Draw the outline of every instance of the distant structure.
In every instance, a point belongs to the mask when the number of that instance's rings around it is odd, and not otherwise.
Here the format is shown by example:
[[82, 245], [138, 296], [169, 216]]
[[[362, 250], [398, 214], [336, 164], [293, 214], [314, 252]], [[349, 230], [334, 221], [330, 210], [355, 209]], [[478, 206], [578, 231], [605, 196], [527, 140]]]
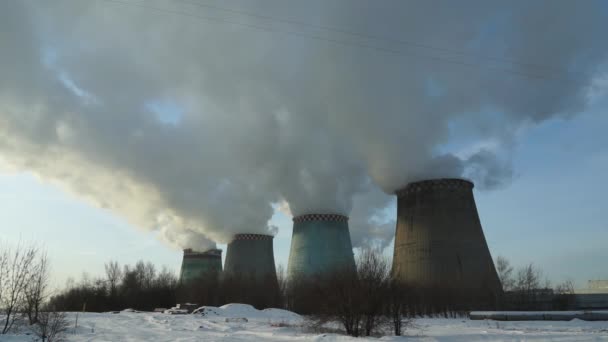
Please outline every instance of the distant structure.
[[336, 214], [308, 214], [292, 218], [294, 222], [290, 253], [288, 263], [288, 279], [292, 280], [301, 277], [308, 277], [338, 270], [356, 271], [349, 229], [347, 216]]
[[588, 280], [588, 288], [575, 290], [575, 300], [577, 309], [608, 309], [608, 280]]
[[588, 288], [592, 290], [603, 291], [607, 291], [608, 293], [608, 280], [589, 280], [588, 283]]
[[276, 282], [276, 272], [273, 248], [273, 241], [274, 237], [272, 235], [254, 234], [236, 234], [231, 242], [228, 244], [224, 272], [224, 276], [252, 277], [259, 279], [271, 277]]
[[409, 286], [439, 294], [450, 293], [458, 298], [475, 298], [476, 303], [495, 303], [502, 294], [502, 289], [481, 225], [472, 190], [474, 186], [472, 182], [460, 179], [431, 179], [411, 183], [396, 192], [398, 199], [397, 222], [393, 263], [393, 276]]
[[180, 283], [189, 283], [197, 279], [199, 279], [208, 275], [219, 275], [222, 270], [222, 264], [221, 257], [222, 251], [218, 249], [213, 249], [202, 252], [198, 252], [191, 249], [183, 249], [183, 257], [180, 275]]

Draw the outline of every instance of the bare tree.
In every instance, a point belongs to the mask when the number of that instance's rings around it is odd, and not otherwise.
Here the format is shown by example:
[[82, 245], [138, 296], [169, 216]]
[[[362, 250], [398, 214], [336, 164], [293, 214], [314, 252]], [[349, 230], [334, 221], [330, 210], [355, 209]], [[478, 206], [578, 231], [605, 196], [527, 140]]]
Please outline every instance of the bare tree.
[[105, 264], [105, 268], [106, 276], [109, 287], [110, 293], [110, 297], [116, 297], [119, 283], [122, 277], [122, 270], [118, 262], [114, 261], [111, 261]]
[[574, 282], [571, 280], [567, 280], [563, 282], [558, 284], [557, 284], [555, 288], [555, 292], [558, 294], [574, 294], [575, 292]]
[[532, 262], [518, 270], [516, 277], [514, 290], [518, 294], [520, 303], [519, 302], [520, 308], [527, 309], [531, 309], [534, 307], [537, 300], [537, 295], [541, 287], [540, 281], [541, 282], [542, 273]]
[[542, 273], [535, 265], [531, 263], [518, 270], [515, 285], [517, 290], [527, 292], [540, 288], [540, 282]]
[[35, 263], [38, 252], [37, 248], [25, 246], [18, 244], [14, 250], [6, 249], [1, 253], [0, 259], [3, 259], [0, 263], [0, 311], [4, 316], [4, 320], [0, 332], [2, 334], [7, 334], [12, 328], [15, 322], [18, 317], [17, 312], [19, 308], [25, 302], [25, 290], [33, 276]]
[[502, 287], [504, 291], [511, 291], [515, 285], [515, 281], [513, 278], [513, 268], [508, 260], [504, 257], [498, 256], [496, 260], [496, 268]]
[[175, 274], [165, 266], [163, 266], [161, 270], [158, 274], [156, 280], [156, 286], [161, 287], [168, 288], [172, 288], [176, 286], [177, 284], [177, 279]]
[[27, 314], [30, 324], [37, 323], [40, 310], [43, 303], [46, 299], [48, 295], [49, 269], [48, 259], [45, 253], [40, 253], [35, 264], [32, 265], [32, 272], [30, 281], [26, 285], [25, 290], [25, 313]]
[[154, 264], [150, 262], [147, 262], [144, 267], [143, 270], [143, 274], [142, 281], [144, 288], [150, 289], [150, 288], [154, 287], [154, 282], [156, 278], [156, 268]]
[[554, 290], [555, 293], [554, 304], [555, 309], [562, 310], [566, 310], [570, 309], [575, 306], [576, 299], [575, 295], [575, 291], [574, 282], [571, 280], [567, 280], [563, 282], [558, 284], [557, 284]]

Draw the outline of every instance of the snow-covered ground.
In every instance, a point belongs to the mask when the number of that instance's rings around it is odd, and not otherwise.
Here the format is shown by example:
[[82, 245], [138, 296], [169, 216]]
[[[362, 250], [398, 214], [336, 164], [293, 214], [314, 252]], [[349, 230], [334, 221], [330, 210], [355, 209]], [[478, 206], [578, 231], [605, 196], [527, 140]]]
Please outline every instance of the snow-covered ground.
[[[279, 309], [257, 310], [249, 306], [237, 304], [231, 304], [220, 308], [207, 307], [203, 310], [205, 314], [179, 315], [171, 315], [159, 313], [143, 313], [129, 312], [96, 314], [92, 313], [79, 314], [77, 330], [72, 328], [67, 336], [67, 341], [257, 341], [403, 341], [586, 341], [608, 341], [608, 322], [589, 322], [577, 320], [566, 322], [515, 322], [473, 321], [466, 319], [419, 319], [414, 322], [415, 327], [409, 328], [406, 333], [407, 337], [398, 338], [389, 336], [381, 338], [359, 339], [333, 334], [323, 334], [311, 332], [306, 328], [304, 319], [296, 314]], [[20, 342], [33, 341], [33, 336], [0, 336], [0, 341]], [[68, 319], [74, 324], [76, 313], [70, 313]]]

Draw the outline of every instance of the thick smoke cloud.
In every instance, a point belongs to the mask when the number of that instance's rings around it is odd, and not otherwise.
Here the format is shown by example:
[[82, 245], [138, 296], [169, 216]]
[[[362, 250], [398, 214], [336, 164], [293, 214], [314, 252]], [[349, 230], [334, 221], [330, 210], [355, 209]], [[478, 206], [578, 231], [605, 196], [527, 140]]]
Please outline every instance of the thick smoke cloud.
[[[217, 6], [264, 14], [264, 18], [193, 5], [189, 2], [131, 1], [131, 5], [101, 1], [5, 1], [0, 4], [0, 148], [3, 164], [38, 175], [123, 216], [139, 227], [157, 230], [168, 241], [181, 247], [214, 246], [208, 239], [226, 243], [235, 232], [273, 232], [267, 223], [273, 213], [273, 205], [285, 200], [295, 215], [313, 212], [350, 213], [355, 245], [391, 240], [393, 223], [383, 215], [391, 200], [388, 194], [414, 180], [432, 177], [471, 177], [480, 188], [489, 189], [507, 185], [514, 173], [509, 162], [511, 150], [523, 128], [555, 118], [568, 118], [583, 110], [605, 69], [608, 42], [602, 37], [608, 26], [605, 6], [599, 1], [515, 1], [507, 2], [467, 1], [456, 6], [448, 1], [384, 1], [380, 3], [353, 0], [286, 2], [277, 0], [200, 2]], [[283, 22], [281, 18], [309, 23], [313, 26]]]

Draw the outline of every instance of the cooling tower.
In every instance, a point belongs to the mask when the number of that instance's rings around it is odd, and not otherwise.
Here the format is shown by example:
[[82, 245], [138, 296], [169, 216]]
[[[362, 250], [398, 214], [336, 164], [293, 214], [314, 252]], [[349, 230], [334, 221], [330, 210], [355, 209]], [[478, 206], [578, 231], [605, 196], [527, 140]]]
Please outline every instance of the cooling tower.
[[397, 223], [393, 264], [393, 276], [405, 283], [416, 288], [443, 291], [460, 294], [466, 294], [485, 299], [498, 298], [502, 292], [500, 283], [483, 232], [472, 191], [474, 183], [459, 179], [434, 179], [411, 183], [396, 192], [398, 199]]
[[276, 273], [273, 248], [273, 236], [269, 235], [255, 234], [237, 234], [228, 245], [225, 263], [224, 273], [226, 276], [249, 277], [253, 276], [258, 279], [266, 278], [270, 277], [276, 280]]
[[213, 249], [203, 252], [197, 252], [190, 249], [184, 249], [183, 253], [183, 258], [180, 275], [180, 282], [187, 283], [206, 276], [207, 275], [218, 275], [222, 270], [221, 255], [222, 251], [218, 249]]
[[308, 214], [292, 218], [294, 223], [288, 266], [288, 279], [321, 275], [326, 272], [335, 271], [356, 271], [348, 223], [348, 217], [336, 214]]
[[225, 302], [230, 302], [250, 304], [259, 309], [280, 306], [280, 297], [279, 286], [275, 266], [273, 247], [273, 236], [258, 234], [236, 234], [228, 245], [225, 263], [222, 285]]

